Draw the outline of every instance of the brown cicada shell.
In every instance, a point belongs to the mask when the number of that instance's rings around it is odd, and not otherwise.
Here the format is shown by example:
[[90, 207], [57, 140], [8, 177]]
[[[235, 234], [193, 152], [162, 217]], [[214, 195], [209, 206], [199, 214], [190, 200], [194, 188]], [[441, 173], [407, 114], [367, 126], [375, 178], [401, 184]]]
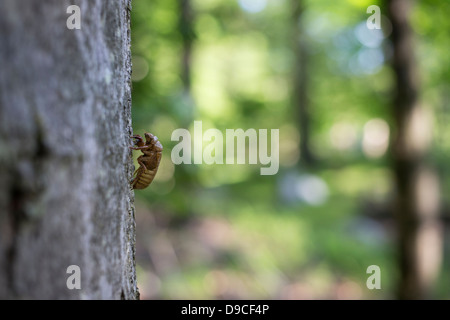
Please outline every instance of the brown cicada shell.
[[142, 150], [143, 155], [139, 156], [137, 160], [140, 166], [134, 173], [134, 178], [131, 183], [132, 183], [133, 189], [143, 189], [149, 186], [153, 180], [157, 172], [160, 162], [163, 148], [157, 137], [149, 133], [144, 133], [145, 140], [139, 135], [135, 135], [131, 137], [135, 140], [135, 146], [129, 148], [136, 150]]

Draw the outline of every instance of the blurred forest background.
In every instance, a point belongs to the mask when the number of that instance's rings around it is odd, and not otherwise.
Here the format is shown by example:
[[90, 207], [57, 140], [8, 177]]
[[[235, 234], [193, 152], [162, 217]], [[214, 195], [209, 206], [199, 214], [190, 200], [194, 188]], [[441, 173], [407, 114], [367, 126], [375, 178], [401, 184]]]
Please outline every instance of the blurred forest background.
[[[395, 104], [396, 75], [392, 63], [395, 45], [391, 36], [393, 25], [384, 2], [365, 0], [133, 0], [132, 17], [133, 89], [133, 125], [135, 134], [150, 132], [158, 136], [164, 147], [162, 162], [154, 182], [148, 189], [136, 191], [137, 247], [138, 286], [143, 299], [395, 299], [403, 270], [399, 266], [399, 236], [394, 213], [398, 171], [393, 141], [398, 125]], [[413, 32], [413, 47], [414, 63], [417, 73], [417, 93], [421, 108], [419, 120], [432, 119], [406, 135], [414, 141], [431, 139], [420, 158], [428, 167], [428, 183], [414, 195], [426, 203], [435, 200], [439, 203], [438, 236], [418, 239], [428, 262], [432, 261], [427, 277], [435, 282], [430, 297], [450, 299], [449, 242], [448, 230], [450, 195], [449, 157], [450, 153], [449, 67], [450, 1], [424, 0], [416, 3], [407, 15]], [[177, 142], [171, 141], [172, 131], [178, 128], [193, 130], [193, 120], [203, 121], [203, 129], [216, 128], [225, 133], [226, 129], [280, 129], [280, 171], [274, 176], [260, 176], [260, 165], [173, 165], [170, 152]], [[370, 5], [380, 5], [382, 17], [382, 30], [369, 30], [365, 24], [370, 15], [366, 10]], [[381, 290], [368, 290], [366, 268], [377, 264], [381, 269]], [[439, 176], [439, 189], [432, 181]]]

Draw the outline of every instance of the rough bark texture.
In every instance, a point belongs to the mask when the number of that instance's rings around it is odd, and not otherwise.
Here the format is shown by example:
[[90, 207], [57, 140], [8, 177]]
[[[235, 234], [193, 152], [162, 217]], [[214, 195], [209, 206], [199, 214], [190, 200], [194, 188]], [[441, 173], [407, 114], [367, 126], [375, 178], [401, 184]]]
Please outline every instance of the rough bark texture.
[[390, 0], [386, 2], [393, 29], [392, 35], [393, 57], [392, 65], [396, 79], [395, 97], [393, 103], [393, 108], [396, 128], [396, 137], [392, 152], [397, 191], [395, 211], [398, 229], [400, 280], [399, 284], [398, 297], [402, 299], [421, 299], [429, 297], [433, 283], [438, 273], [442, 256], [442, 232], [439, 220], [439, 184], [435, 173], [426, 165], [425, 158], [429, 147], [432, 129], [430, 121], [424, 108], [420, 106], [419, 96], [420, 90], [414, 53], [413, 34], [409, 20], [412, 2], [408, 0]]
[[[130, 112], [131, 104], [130, 77], [131, 72], [130, 51], [129, 0], [110, 1], [100, 0], [43, 1], [27, 0], [1, 0], [0, 5], [0, 259], [0, 298], [64, 299], [135, 299], [138, 295], [136, 283], [134, 254], [135, 232], [133, 193], [129, 184], [133, 168], [129, 145], [132, 132]], [[68, 5], [78, 5], [81, 9], [81, 30], [69, 30], [66, 26]], [[81, 270], [81, 289], [69, 290], [66, 285], [69, 265], [78, 265]]]

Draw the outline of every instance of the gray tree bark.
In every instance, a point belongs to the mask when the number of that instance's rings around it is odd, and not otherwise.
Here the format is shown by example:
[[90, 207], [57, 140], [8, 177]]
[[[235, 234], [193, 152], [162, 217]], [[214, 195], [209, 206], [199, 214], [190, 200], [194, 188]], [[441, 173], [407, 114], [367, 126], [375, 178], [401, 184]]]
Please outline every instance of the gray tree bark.
[[[131, 72], [129, 10], [130, 0], [109, 1], [101, 0], [45, 0], [1, 0], [0, 5], [0, 260], [0, 298], [58, 299], [134, 299], [138, 297], [134, 261], [135, 246], [134, 196], [129, 184], [133, 171], [129, 137], [132, 133], [130, 112], [131, 106], [130, 76]], [[81, 29], [68, 30], [66, 22], [72, 13], [67, 13], [68, 5], [78, 5], [81, 10]], [[68, 289], [66, 280], [72, 275], [66, 271], [72, 264], [80, 267], [81, 289]]]

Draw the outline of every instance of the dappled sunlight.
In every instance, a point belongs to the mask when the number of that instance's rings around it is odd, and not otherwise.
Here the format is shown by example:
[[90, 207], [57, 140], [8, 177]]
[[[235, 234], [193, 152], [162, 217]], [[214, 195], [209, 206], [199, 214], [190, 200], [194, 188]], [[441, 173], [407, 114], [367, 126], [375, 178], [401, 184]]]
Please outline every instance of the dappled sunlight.
[[314, 206], [318, 206], [326, 202], [329, 192], [326, 182], [319, 177], [311, 174], [303, 174], [299, 175], [294, 173], [287, 173], [281, 180], [279, 190], [282, 199], [283, 199], [288, 203], [294, 203], [296, 202], [303, 203]]
[[238, 0], [239, 4], [242, 8], [244, 10], [251, 13], [255, 13], [264, 10], [267, 4], [267, 0]]
[[372, 158], [378, 158], [384, 155], [388, 149], [390, 138], [390, 133], [389, 126], [384, 120], [380, 119], [372, 119], [365, 124], [364, 127], [363, 140], [362, 144], [364, 153], [367, 157]]
[[344, 151], [353, 149], [356, 145], [358, 139], [356, 126], [350, 123], [346, 122], [337, 122], [331, 127], [330, 132], [330, 140], [333, 147], [339, 150]]
[[147, 75], [149, 71], [149, 67], [148, 63], [146, 59], [140, 56], [133, 56], [132, 59], [132, 81], [135, 82], [139, 81], [145, 78]]

